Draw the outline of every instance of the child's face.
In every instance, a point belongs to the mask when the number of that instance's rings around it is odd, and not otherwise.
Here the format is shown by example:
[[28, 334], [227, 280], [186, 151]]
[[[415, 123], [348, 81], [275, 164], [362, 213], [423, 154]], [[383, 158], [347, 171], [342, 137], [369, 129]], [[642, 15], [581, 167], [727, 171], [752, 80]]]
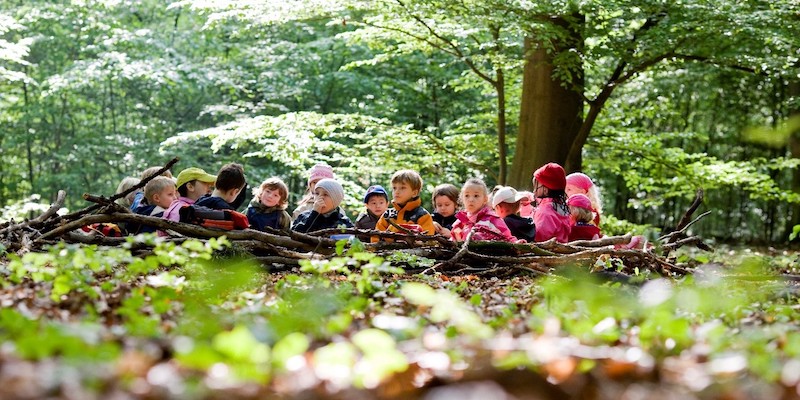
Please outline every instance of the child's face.
[[321, 179], [320, 177], [320, 179], [316, 179], [309, 182], [308, 187], [308, 191], [311, 192], [313, 191], [316, 185]]
[[154, 205], [165, 209], [169, 207], [173, 200], [177, 199], [178, 195], [175, 187], [174, 186], [170, 186], [162, 190], [162, 192], [154, 194], [152, 199]]
[[400, 182], [392, 183], [393, 202], [403, 205], [419, 194], [419, 190], [413, 190], [408, 183]]
[[439, 195], [434, 199], [435, 211], [436, 212], [444, 217], [448, 217], [453, 215], [456, 211], [456, 203], [452, 201], [449, 197], [443, 195]]
[[329, 212], [334, 210], [334, 203], [328, 192], [324, 189], [320, 188], [316, 188], [314, 191], [315, 202], [314, 205], [314, 210], [321, 214], [325, 214]]
[[571, 196], [575, 194], [587, 194], [587, 191], [582, 189], [579, 187], [575, 185], [571, 184], [567, 184], [565, 190], [567, 197]]
[[388, 202], [386, 198], [382, 195], [374, 195], [369, 197], [366, 207], [373, 215], [379, 216], [383, 215], [388, 208]]
[[187, 184], [187, 197], [193, 200], [197, 200], [204, 195], [211, 193], [212, 184], [196, 180]]
[[541, 184], [534, 178], [532, 181], [534, 190], [533, 193], [535, 198], [539, 198], [543, 197], [547, 195], [547, 190], [548, 190], [545, 186]]
[[477, 212], [487, 204], [488, 197], [484, 189], [475, 185], [470, 185], [463, 188], [461, 195], [465, 210], [469, 213], [473, 214]]
[[281, 195], [279, 190], [267, 188], [269, 187], [263, 188], [259, 198], [260, 203], [268, 207], [274, 207], [278, 205], [281, 199]]

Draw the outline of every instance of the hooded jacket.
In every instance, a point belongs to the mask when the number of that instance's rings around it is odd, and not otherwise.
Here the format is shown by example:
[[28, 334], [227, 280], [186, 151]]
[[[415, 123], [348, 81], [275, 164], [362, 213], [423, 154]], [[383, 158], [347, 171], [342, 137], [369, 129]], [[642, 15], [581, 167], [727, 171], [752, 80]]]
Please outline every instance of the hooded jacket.
[[571, 227], [571, 223], [568, 215], [563, 215], [554, 209], [554, 199], [545, 197], [538, 199], [538, 204], [534, 210], [533, 219], [536, 229], [536, 241], [540, 242], [555, 238], [559, 242], [564, 243], [568, 243]]
[[[389, 224], [386, 220], [391, 220], [397, 224], [415, 224], [420, 226], [423, 234], [428, 235], [432, 235], [436, 232], [431, 215], [425, 208], [421, 206], [421, 201], [419, 197], [415, 197], [407, 202], [402, 208], [397, 203], [392, 202], [393, 207], [387, 210], [376, 224], [376, 229], [382, 231], [398, 232], [397, 228]], [[377, 238], [373, 238], [373, 241], [377, 241]]]
[[332, 228], [337, 228], [340, 224], [350, 228], [354, 227], [351, 221], [338, 206], [336, 209], [326, 214], [321, 214], [315, 210], [306, 211], [300, 214], [293, 222], [291, 229], [298, 232], [307, 233]]
[[290, 215], [283, 209], [277, 206], [271, 207], [264, 206], [258, 199], [253, 199], [250, 204], [246, 212], [246, 215], [250, 223], [251, 229], [255, 229], [263, 232], [265, 227], [269, 227], [283, 231], [290, 231], [292, 219]]
[[[461, 240], [465, 240], [470, 231], [474, 231], [472, 240], [501, 241], [516, 242], [520, 241], [512, 235], [505, 222], [492, 210], [487, 206], [485, 206], [477, 212], [471, 215], [467, 212], [463, 210], [455, 213], [457, 220], [453, 225], [451, 232], [453, 232], [452, 240]], [[461, 236], [457, 239], [456, 236]]]

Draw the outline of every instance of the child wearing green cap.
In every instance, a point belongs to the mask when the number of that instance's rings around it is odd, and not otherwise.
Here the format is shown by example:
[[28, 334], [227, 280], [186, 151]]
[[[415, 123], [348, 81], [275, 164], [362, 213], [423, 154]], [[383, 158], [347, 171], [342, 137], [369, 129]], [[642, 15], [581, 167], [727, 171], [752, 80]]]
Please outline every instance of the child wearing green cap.
[[203, 170], [195, 167], [191, 167], [183, 170], [178, 174], [176, 184], [178, 188], [179, 197], [172, 202], [167, 210], [165, 210], [162, 218], [174, 221], [180, 221], [179, 210], [183, 207], [192, 205], [201, 197], [210, 193], [217, 177], [207, 173]]

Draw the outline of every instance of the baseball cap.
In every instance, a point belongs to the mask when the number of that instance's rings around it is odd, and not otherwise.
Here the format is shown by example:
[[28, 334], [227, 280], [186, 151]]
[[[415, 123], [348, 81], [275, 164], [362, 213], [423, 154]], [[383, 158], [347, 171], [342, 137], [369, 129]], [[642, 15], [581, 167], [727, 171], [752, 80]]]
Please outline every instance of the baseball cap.
[[218, 177], [207, 173], [202, 169], [194, 167], [183, 169], [178, 175], [176, 183], [176, 187], [180, 187], [185, 184], [194, 180], [196, 180], [207, 183], [214, 183]]
[[514, 203], [520, 200], [526, 196], [517, 192], [513, 187], [508, 186], [504, 186], [497, 191], [492, 198], [492, 208], [496, 207], [499, 203]]
[[388, 195], [386, 191], [382, 186], [378, 185], [373, 185], [368, 188], [364, 197], [364, 203], [367, 203], [369, 199], [371, 196], [376, 194], [384, 196], [387, 200], [388, 202]]

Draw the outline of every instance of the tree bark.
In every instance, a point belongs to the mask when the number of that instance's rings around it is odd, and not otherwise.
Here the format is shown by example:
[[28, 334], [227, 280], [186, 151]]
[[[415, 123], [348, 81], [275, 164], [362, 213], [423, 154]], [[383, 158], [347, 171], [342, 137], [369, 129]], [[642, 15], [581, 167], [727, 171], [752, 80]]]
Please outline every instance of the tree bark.
[[[786, 220], [787, 224], [786, 229], [786, 238], [792, 232], [794, 226], [800, 224], [800, 205], [791, 203], [789, 216]], [[788, 143], [790, 154], [792, 158], [800, 158], [800, 132], [793, 132], [789, 137]], [[787, 92], [787, 98], [793, 98], [800, 97], [800, 81], [793, 81], [788, 85]], [[800, 172], [796, 168], [792, 173], [791, 190], [796, 193], [800, 193]], [[790, 118], [800, 118], [800, 106], [794, 106], [788, 113]]]
[[[525, 38], [525, 46], [527, 58], [524, 68], [519, 130], [514, 158], [509, 175], [508, 184], [521, 189], [531, 187], [531, 174], [535, 169], [548, 162], [555, 162], [564, 165], [582, 125], [583, 101], [583, 82], [582, 71], [568, 85], [554, 77], [553, 56], [570, 48], [579, 47], [582, 40], [580, 31], [570, 27], [566, 20], [559, 18], [555, 23], [568, 31], [572, 38], [561, 44], [540, 42], [534, 37]], [[571, 161], [571, 165], [580, 167], [580, 159]], [[550, 52], [547, 47], [555, 47]]]

